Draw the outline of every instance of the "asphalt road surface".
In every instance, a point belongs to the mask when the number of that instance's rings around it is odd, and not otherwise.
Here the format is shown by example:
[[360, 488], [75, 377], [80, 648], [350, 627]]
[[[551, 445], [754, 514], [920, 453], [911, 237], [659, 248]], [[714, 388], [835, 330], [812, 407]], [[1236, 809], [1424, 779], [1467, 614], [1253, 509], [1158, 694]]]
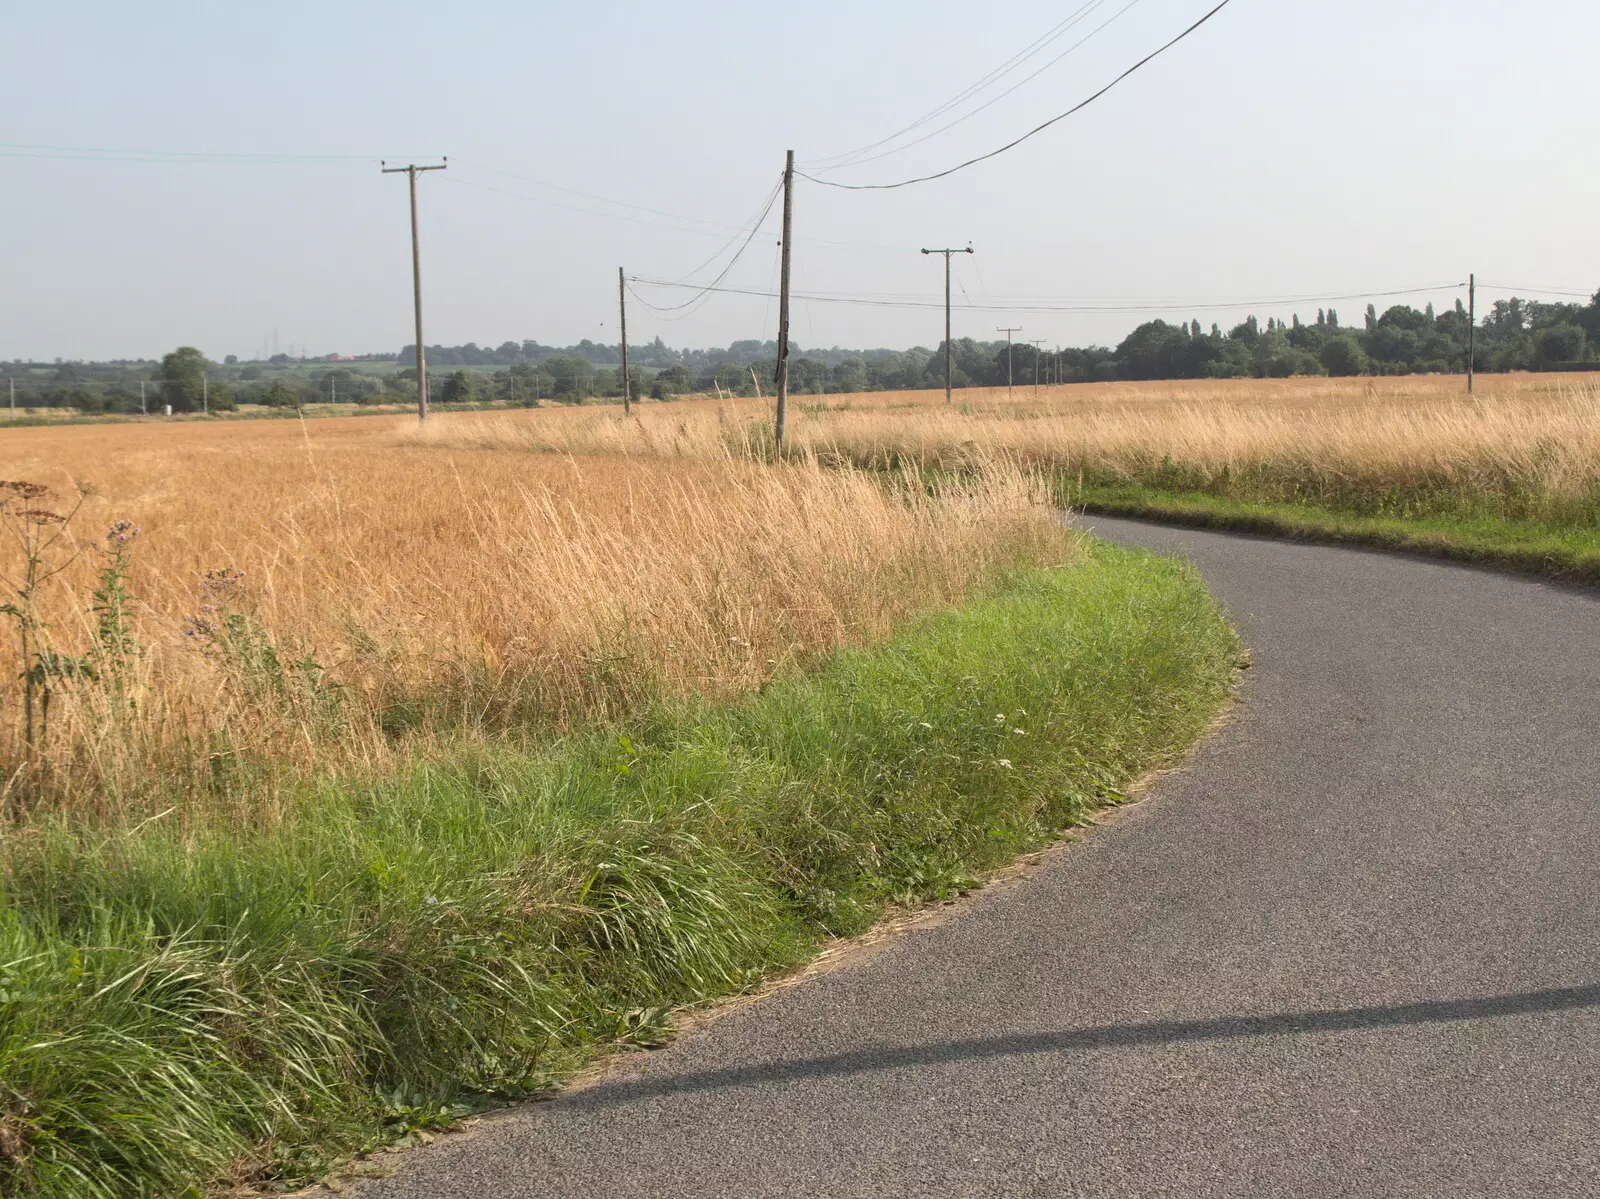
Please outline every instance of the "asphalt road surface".
[[490, 1199], [541, 1196], [1096, 1196], [1598, 1196], [1600, 1185], [1600, 603], [1593, 594], [1442, 563], [1109, 520], [1091, 522], [1106, 537], [1190, 554], [1226, 605], [1255, 655], [1237, 716], [1146, 801], [1018, 882], [979, 893], [955, 920], [897, 938], [877, 953], [725, 1016], [658, 1053], [639, 1055], [608, 1082], [495, 1118], [478, 1131], [396, 1158], [397, 1175], [359, 1186], [365, 1199]]

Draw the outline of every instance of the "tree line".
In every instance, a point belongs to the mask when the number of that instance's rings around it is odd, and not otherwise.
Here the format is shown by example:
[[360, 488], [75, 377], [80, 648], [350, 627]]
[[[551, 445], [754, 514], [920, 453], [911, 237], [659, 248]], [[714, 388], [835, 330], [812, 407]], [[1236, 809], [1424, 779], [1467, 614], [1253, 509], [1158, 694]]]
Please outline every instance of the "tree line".
[[[1035, 379], [1067, 383], [1124, 380], [1461, 373], [1467, 366], [1470, 318], [1459, 299], [1451, 309], [1368, 306], [1359, 324], [1345, 324], [1335, 309], [1319, 309], [1313, 320], [1250, 317], [1230, 329], [1156, 319], [1141, 324], [1116, 345], [1037, 350], [1031, 345], [957, 338], [951, 346], [956, 387], [1028, 384]], [[151, 412], [231, 411], [241, 404], [290, 408], [333, 402], [364, 404], [413, 403], [416, 396], [415, 351], [365, 356], [350, 365], [295, 362], [282, 355], [263, 363], [211, 362], [194, 347], [181, 347], [159, 360], [7, 364], [19, 407], [71, 408], [86, 413], [140, 413], [141, 401]], [[445, 404], [574, 402], [621, 394], [620, 348], [585, 340], [567, 348], [509, 341], [493, 349], [467, 344], [428, 347], [432, 401]], [[1587, 304], [1535, 302], [1516, 297], [1494, 302], [1472, 333], [1472, 363], [1477, 372], [1600, 369], [1600, 296], [1599, 291]], [[662, 399], [689, 393], [771, 391], [777, 343], [749, 338], [722, 348], [673, 350], [658, 339], [629, 348], [631, 394]], [[791, 343], [789, 374], [794, 393], [814, 394], [935, 388], [944, 385], [944, 346], [929, 349], [803, 349]]]

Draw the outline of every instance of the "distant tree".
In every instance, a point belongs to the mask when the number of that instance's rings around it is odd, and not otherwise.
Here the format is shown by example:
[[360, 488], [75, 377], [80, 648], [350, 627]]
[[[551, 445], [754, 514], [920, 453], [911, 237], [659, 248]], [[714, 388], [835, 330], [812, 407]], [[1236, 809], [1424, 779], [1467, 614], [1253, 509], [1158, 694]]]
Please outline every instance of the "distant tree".
[[[1140, 325], [1119, 344], [1115, 351], [1119, 372], [1124, 378], [1140, 380], [1179, 376], [1188, 373], [1190, 366], [1190, 339], [1186, 327], [1180, 328], [1158, 319]], [[1018, 377], [1024, 381], [1029, 377], [1025, 374]]]
[[1349, 336], [1338, 336], [1327, 341], [1320, 352], [1320, 360], [1329, 375], [1343, 377], [1366, 374], [1369, 367], [1367, 354], [1356, 340]]
[[1369, 357], [1382, 363], [1390, 364], [1397, 367], [1410, 364], [1417, 356], [1419, 340], [1416, 332], [1396, 325], [1385, 325], [1379, 324], [1366, 338], [1366, 347]]
[[201, 409], [205, 376], [209, 363], [198, 349], [186, 346], [169, 353], [163, 358], [158, 375], [162, 390], [162, 402], [171, 405], [174, 412], [189, 412]]
[[674, 365], [659, 371], [652, 382], [650, 393], [652, 397], [658, 400], [667, 400], [688, 390], [690, 383], [689, 371], [681, 365]]
[[570, 402], [580, 400], [594, 391], [594, 366], [588, 360], [572, 355], [556, 355], [547, 360], [543, 365], [552, 378], [552, 391], [554, 395]]
[[1600, 342], [1600, 292], [1596, 292], [1589, 305], [1580, 310], [1577, 316], [1577, 324], [1586, 331], [1588, 341], [1592, 344]]
[[1386, 310], [1377, 322], [1377, 327], [1388, 327], [1404, 329], [1413, 332], [1420, 332], [1425, 329], [1432, 323], [1431, 306], [1426, 314], [1406, 305], [1395, 305]]
[[1518, 297], [1513, 297], [1508, 300], [1498, 300], [1494, 302], [1489, 313], [1485, 317], [1483, 323], [1485, 329], [1493, 338], [1505, 338], [1526, 332], [1529, 326], [1528, 307], [1525, 302]]
[[1537, 360], [1541, 366], [1575, 362], [1583, 357], [1586, 340], [1585, 332], [1581, 327], [1571, 324], [1563, 324], [1543, 329], [1535, 336], [1534, 343]]
[[256, 398], [258, 403], [270, 407], [294, 407], [299, 405], [299, 392], [284, 379], [280, 377], [272, 380], [270, 384], [259, 392]]
[[225, 356], [224, 363], [231, 366], [236, 364], [239, 362], [237, 355], [231, 354]]
[[443, 403], [471, 403], [475, 397], [475, 385], [471, 374], [464, 370], [456, 370], [446, 377], [439, 391], [438, 400]]

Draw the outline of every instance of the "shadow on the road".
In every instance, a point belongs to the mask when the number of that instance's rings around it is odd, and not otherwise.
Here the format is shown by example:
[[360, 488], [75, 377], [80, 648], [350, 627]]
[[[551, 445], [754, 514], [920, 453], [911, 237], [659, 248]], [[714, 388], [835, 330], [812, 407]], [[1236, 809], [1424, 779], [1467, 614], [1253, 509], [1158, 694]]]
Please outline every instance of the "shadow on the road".
[[1434, 1023], [1550, 1013], [1600, 1006], [1600, 983], [1574, 987], [1472, 999], [1456, 999], [1372, 1007], [1301, 1012], [1256, 1017], [1232, 1016], [1186, 1021], [1162, 1021], [1005, 1036], [922, 1046], [867, 1049], [825, 1057], [728, 1068], [676, 1077], [619, 1080], [559, 1097], [563, 1107], [604, 1108], [660, 1095], [695, 1093], [739, 1086], [828, 1078], [892, 1069], [1022, 1055], [1137, 1047], [1312, 1033], [1351, 1032]]

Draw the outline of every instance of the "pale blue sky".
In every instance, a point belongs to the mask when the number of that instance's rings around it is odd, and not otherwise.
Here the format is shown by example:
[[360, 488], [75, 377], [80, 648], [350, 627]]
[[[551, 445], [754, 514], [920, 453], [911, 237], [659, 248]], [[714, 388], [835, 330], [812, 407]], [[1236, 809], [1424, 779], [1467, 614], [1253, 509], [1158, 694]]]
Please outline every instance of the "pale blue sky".
[[[0, 359], [156, 355], [180, 343], [250, 357], [272, 336], [314, 354], [397, 349], [411, 339], [404, 180], [378, 174], [377, 158], [452, 156], [452, 170], [422, 182], [428, 342], [615, 340], [615, 270], [672, 279], [692, 270], [761, 204], [792, 146], [801, 162], [834, 155], [894, 132], [986, 73], [1086, 3], [820, 0], [788, 12], [774, 4], [289, 2], [270, 4], [50, 2], [12, 5], [0, 29], [0, 142], [175, 151], [357, 156], [321, 164], [87, 161], [0, 155]], [[1600, 5], [1572, 0], [1345, 0], [1236, 0], [1207, 26], [1094, 106], [1008, 154], [948, 180], [895, 192], [853, 193], [796, 185], [796, 290], [941, 295], [939, 268], [918, 247], [974, 243], [979, 255], [958, 265], [968, 297], [1221, 298], [1339, 294], [1479, 278], [1526, 287], [1600, 287], [1595, 134]], [[1213, 0], [1142, 0], [1057, 66], [953, 131], [837, 178], [871, 182], [939, 168], [1000, 143], [1082, 98], [1205, 12]], [[940, 313], [799, 303], [792, 334], [803, 345], [935, 345], [942, 333]], [[671, 322], [634, 305], [630, 338], [696, 346], [774, 335], [776, 303], [721, 295], [685, 319]], [[1144, 316], [1124, 313], [957, 313], [956, 334], [987, 337], [1007, 323], [1052, 343], [1114, 342]], [[776, 234], [759, 236], [728, 283], [763, 290], [775, 280]], [[693, 234], [672, 219], [598, 204], [469, 163], [717, 224]], [[1122, 9], [1128, 0], [1101, 0], [1059, 50]], [[1228, 323], [1241, 313], [1197, 301], [1184, 315]], [[618, 220], [559, 206], [601, 208], [658, 225]], [[1351, 320], [1365, 303], [1337, 302]]]

